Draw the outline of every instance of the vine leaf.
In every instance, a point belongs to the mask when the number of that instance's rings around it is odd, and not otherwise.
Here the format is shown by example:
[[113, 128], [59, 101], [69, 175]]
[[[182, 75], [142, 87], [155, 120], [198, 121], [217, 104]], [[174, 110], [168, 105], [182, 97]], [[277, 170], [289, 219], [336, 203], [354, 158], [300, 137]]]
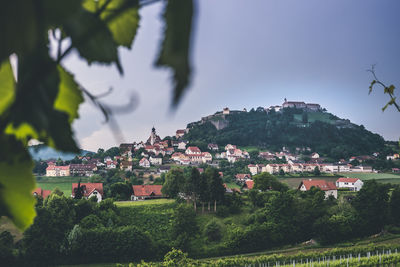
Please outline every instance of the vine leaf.
[[191, 40], [192, 24], [193, 11], [194, 7], [193, 0], [169, 0], [164, 13], [164, 18], [166, 27], [160, 53], [155, 65], [161, 67], [169, 67], [173, 72], [173, 82], [174, 88], [173, 105], [176, 106], [189, 83], [191, 71], [191, 67], [189, 63], [190, 44]]
[[32, 174], [33, 164], [28, 153], [22, 144], [16, 140], [13, 136], [1, 135], [0, 140], [1, 151], [0, 154], [0, 216], [7, 215], [19, 229], [24, 230], [32, 223], [36, 214], [34, 209], [35, 201], [32, 192], [35, 188], [35, 182], [34, 177]]
[[110, 0], [112, 1], [104, 0], [95, 1], [93, 0], [86, 0], [83, 4], [84, 9], [85, 8], [92, 13], [96, 13], [102, 6], [106, 6], [100, 16], [100, 17], [107, 25], [111, 33], [116, 44], [126, 47], [130, 49], [132, 45], [134, 39], [136, 35], [139, 24], [140, 18], [138, 10], [139, 6], [139, 0]]
[[76, 47], [81, 57], [85, 58], [90, 65], [93, 62], [106, 63], [108, 64], [114, 62], [119, 65], [117, 46], [110, 31], [104, 22], [94, 14], [82, 8], [82, 9], [69, 19], [64, 25], [65, 33], [71, 37], [72, 46]]
[[0, 31], [1, 35], [0, 50], [0, 62], [3, 62], [11, 53], [32, 52], [34, 48], [39, 35], [40, 37], [35, 10], [36, 1], [32, 0], [14, 0], [12, 1], [3, 1], [0, 10]]
[[59, 64], [58, 69], [60, 80], [58, 96], [57, 97], [54, 104], [54, 108], [61, 111], [66, 112], [69, 116], [69, 122], [71, 123], [74, 119], [79, 117], [78, 110], [80, 105], [83, 101], [82, 91], [80, 90], [79, 86], [75, 81], [73, 75], [68, 72], [62, 67]]
[[8, 108], [14, 99], [15, 95], [15, 82], [11, 65], [8, 59], [0, 65], [0, 114], [2, 114], [5, 109]]

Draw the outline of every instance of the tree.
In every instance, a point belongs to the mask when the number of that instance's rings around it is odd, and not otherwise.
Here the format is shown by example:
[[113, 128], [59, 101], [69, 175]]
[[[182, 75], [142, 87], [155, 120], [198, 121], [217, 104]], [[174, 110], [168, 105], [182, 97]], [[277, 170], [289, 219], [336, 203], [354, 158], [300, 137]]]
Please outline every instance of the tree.
[[167, 196], [174, 198], [178, 197], [179, 193], [184, 191], [185, 179], [183, 172], [180, 169], [176, 168], [172, 168], [166, 175], [165, 183], [164, 184], [162, 188], [162, 193]]
[[185, 195], [190, 196], [193, 202], [195, 212], [197, 209], [197, 200], [201, 193], [201, 184], [200, 186], [201, 180], [201, 176], [197, 168], [191, 168], [190, 175], [187, 175], [185, 186]]
[[318, 166], [317, 165], [314, 169], [313, 173], [315, 176], [319, 176], [321, 174], [320, 170]]
[[254, 183], [254, 188], [263, 191], [271, 190], [278, 191], [285, 191], [289, 190], [287, 185], [280, 182], [279, 181], [276, 177], [268, 173], [264, 172], [253, 177]]
[[363, 234], [369, 234], [376, 233], [382, 230], [383, 227], [388, 218], [388, 203], [389, 197], [388, 193], [389, 189], [388, 185], [382, 184], [375, 181], [377, 180], [370, 180], [366, 181], [354, 200], [352, 202], [353, 207], [355, 208], [358, 214], [361, 223], [362, 229]]
[[225, 192], [225, 188], [223, 184], [222, 178], [221, 178], [217, 169], [208, 167], [205, 171], [205, 174], [207, 178], [208, 184], [209, 195], [209, 199], [214, 202], [214, 212], [218, 211], [217, 210], [217, 201], [219, 201], [223, 200]]
[[82, 186], [80, 184], [80, 179], [76, 188], [74, 188], [74, 198], [77, 199], [82, 199], [84, 195], [84, 190]]
[[132, 187], [130, 184], [122, 182], [118, 182], [111, 185], [110, 188], [111, 197], [115, 199], [116, 200], [129, 200], [133, 192]]
[[400, 187], [398, 186], [396, 186], [393, 190], [390, 198], [389, 205], [389, 210], [392, 223], [398, 226], [400, 225]]
[[188, 247], [188, 243], [194, 236], [197, 233], [198, 229], [197, 223], [195, 219], [196, 215], [194, 211], [190, 206], [183, 204], [176, 207], [173, 214], [171, 234], [176, 246], [183, 249]]
[[[50, 1], [43, 0], [23, 2], [18, 0], [3, 6], [0, 11], [0, 30], [4, 41], [0, 47], [0, 86], [1, 90], [0, 109], [0, 199], [0, 216], [8, 216], [21, 229], [26, 229], [33, 221], [35, 215], [34, 206], [35, 200], [31, 193], [36, 185], [32, 174], [33, 162], [26, 148], [30, 140], [35, 139], [61, 151], [79, 153], [79, 148], [73, 137], [71, 124], [78, 116], [79, 105], [84, 101], [83, 94], [104, 114], [106, 121], [113, 120], [112, 109], [82, 85], [76, 82], [73, 75], [63, 65], [64, 60], [71, 52], [76, 51], [82, 59], [89, 63], [114, 64], [122, 76], [123, 68], [119, 59], [119, 47], [131, 48], [140, 20], [139, 9], [157, 1], [143, 0], [94, 0], [82, 1], [78, 0]], [[165, 29], [155, 66], [168, 68], [172, 71], [174, 91], [171, 105], [176, 106], [190, 82], [191, 68], [190, 59], [192, 23], [194, 8], [193, 0], [170, 0], [165, 6], [163, 17]], [[12, 54], [19, 60], [16, 69], [18, 80], [15, 79], [9, 58]], [[20, 196], [18, 202], [13, 199], [15, 195]], [[131, 99], [127, 106], [133, 107]], [[56, 47], [50, 45], [52, 39]]]

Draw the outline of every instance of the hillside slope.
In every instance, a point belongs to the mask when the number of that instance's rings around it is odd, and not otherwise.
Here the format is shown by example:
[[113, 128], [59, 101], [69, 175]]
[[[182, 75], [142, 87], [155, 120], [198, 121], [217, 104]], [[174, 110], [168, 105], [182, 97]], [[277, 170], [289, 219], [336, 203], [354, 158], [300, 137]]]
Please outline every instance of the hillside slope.
[[[238, 111], [225, 115], [219, 113], [203, 118], [201, 121], [189, 124], [190, 131], [183, 138], [193, 143], [203, 147], [211, 142], [221, 145], [225, 145], [229, 143], [241, 146], [256, 146], [273, 150], [278, 150], [285, 146], [293, 150], [297, 147], [310, 147], [312, 150], [334, 158], [341, 158], [353, 155], [364, 155], [383, 150], [385, 143], [384, 139], [380, 135], [372, 133], [361, 126], [352, 123], [348, 120], [341, 119], [327, 112], [307, 112], [300, 109], [285, 109], [281, 112], [271, 112], [267, 113], [263, 110], [259, 109], [257, 111], [243, 112]], [[222, 124], [224, 127], [217, 127]]]

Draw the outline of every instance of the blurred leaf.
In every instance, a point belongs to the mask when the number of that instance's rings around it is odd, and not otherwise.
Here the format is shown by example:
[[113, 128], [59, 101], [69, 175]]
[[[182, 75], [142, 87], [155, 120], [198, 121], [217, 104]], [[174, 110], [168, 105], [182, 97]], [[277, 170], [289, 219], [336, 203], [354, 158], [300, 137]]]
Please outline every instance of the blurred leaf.
[[0, 114], [2, 114], [5, 109], [11, 104], [15, 96], [15, 82], [11, 65], [8, 59], [0, 65]]
[[136, 34], [139, 24], [140, 17], [138, 12], [139, 4], [139, 0], [101, 0], [97, 1], [93, 0], [85, 0], [83, 5], [89, 12], [95, 13], [99, 11], [100, 7], [106, 4], [106, 7], [100, 16], [102, 20], [106, 23], [113, 36], [115, 42], [119, 45], [129, 48], [131, 48], [132, 43]]
[[156, 66], [163, 66], [171, 68], [173, 72], [173, 82], [174, 88], [173, 105], [177, 105], [183, 92], [188, 87], [191, 71], [191, 67], [189, 63], [190, 44], [191, 40], [192, 26], [192, 21], [194, 5], [192, 0], [169, 0], [164, 15], [166, 27], [160, 53], [157, 61], [156, 62]]
[[79, 11], [82, 5], [82, 0], [67, 0], [69, 1], [61, 0], [43, 0], [44, 15], [45, 14], [46, 15], [46, 19], [47, 23], [51, 24], [55, 24], [55, 26], [58, 26], [62, 24], [69, 18]]
[[118, 57], [117, 46], [106, 24], [96, 15], [86, 10], [83, 9], [67, 21], [64, 27], [65, 33], [71, 37], [72, 45], [76, 47], [81, 57], [85, 58], [89, 64], [93, 62], [107, 63], [116, 62], [118, 66]]
[[[47, 50], [44, 49], [28, 55], [19, 60], [18, 85], [18, 93], [23, 97], [17, 97], [10, 108], [10, 123], [7, 128], [8, 132], [12, 132], [26, 142], [31, 138], [38, 138], [46, 144], [51, 145], [60, 150], [75, 152], [80, 151], [74, 141], [68, 114], [63, 111], [55, 110], [55, 102], [59, 92], [60, 78], [56, 63], [46, 54]], [[62, 101], [69, 101], [68, 98]], [[32, 66], [41, 66], [35, 68]], [[43, 70], [47, 71], [45, 74]]]
[[372, 92], [374, 84], [376, 83], [376, 80], [373, 80], [370, 85], [369, 88], [369, 94]]
[[35, 188], [35, 183], [33, 175], [32, 175], [33, 163], [27, 151], [20, 142], [18, 142], [13, 136], [0, 135], [0, 147], [2, 148], [0, 152], [0, 217], [4, 215], [12, 219], [15, 225], [22, 230], [26, 229], [32, 223], [35, 216], [35, 208], [34, 210], [35, 201], [32, 192]]
[[13, 53], [31, 52], [34, 48], [39, 35], [39, 31], [37, 25], [38, 19], [35, 14], [35, 9], [36, 1], [32, 0], [14, 0], [12, 1], [2, 1], [0, 11], [0, 62], [3, 62], [6, 58]]
[[80, 90], [78, 85], [75, 81], [73, 76], [65, 70], [59, 65], [58, 70], [60, 79], [59, 92], [54, 104], [55, 109], [65, 112], [69, 115], [69, 122], [71, 123], [74, 119], [79, 117], [78, 110], [80, 105], [83, 101], [82, 91]]
[[384, 89], [384, 93], [393, 94], [394, 92], [395, 86], [393, 85], [388, 86], [390, 87], [385, 87]]

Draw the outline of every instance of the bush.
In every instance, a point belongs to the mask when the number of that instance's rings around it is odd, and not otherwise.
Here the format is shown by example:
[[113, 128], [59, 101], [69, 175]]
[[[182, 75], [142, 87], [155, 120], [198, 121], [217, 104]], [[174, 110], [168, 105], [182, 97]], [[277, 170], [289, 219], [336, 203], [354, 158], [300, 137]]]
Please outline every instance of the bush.
[[217, 216], [221, 217], [225, 217], [229, 215], [230, 211], [231, 210], [227, 207], [222, 205], [218, 207], [216, 213]]
[[208, 241], [219, 241], [221, 238], [221, 225], [214, 219], [210, 221], [205, 225], [204, 233], [206, 237], [207, 236]]

